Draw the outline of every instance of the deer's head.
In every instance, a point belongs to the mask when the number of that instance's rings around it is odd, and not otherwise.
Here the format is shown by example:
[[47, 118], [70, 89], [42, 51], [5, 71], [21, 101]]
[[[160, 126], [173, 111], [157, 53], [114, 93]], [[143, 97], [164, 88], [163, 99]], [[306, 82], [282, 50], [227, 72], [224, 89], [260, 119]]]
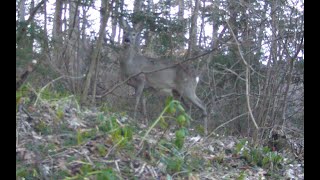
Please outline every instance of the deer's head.
[[141, 22], [134, 24], [133, 29], [128, 23], [128, 22], [122, 19], [121, 24], [121, 25], [124, 30], [123, 39], [123, 43], [127, 46], [133, 46], [138, 47], [140, 43], [140, 35], [143, 28], [143, 23]]

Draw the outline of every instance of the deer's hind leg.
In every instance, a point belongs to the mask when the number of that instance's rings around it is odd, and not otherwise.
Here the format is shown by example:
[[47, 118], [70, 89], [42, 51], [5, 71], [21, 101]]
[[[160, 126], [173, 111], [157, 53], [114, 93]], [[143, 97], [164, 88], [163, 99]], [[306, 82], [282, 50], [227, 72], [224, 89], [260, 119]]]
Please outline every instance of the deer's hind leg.
[[206, 135], [208, 131], [207, 130], [207, 111], [204, 103], [199, 99], [195, 93], [195, 88], [191, 88], [194, 86], [184, 86], [190, 88], [184, 88], [179, 90], [181, 91], [178, 91], [182, 97], [187, 99], [191, 101], [194, 104], [200, 109], [202, 110], [203, 114], [202, 114], [204, 121], [204, 127], [205, 133]]

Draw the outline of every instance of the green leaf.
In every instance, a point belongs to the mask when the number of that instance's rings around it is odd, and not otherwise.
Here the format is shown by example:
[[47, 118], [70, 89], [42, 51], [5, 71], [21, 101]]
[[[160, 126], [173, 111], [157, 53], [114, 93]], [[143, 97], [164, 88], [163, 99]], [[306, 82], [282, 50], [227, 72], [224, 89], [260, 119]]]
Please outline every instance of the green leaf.
[[266, 157], [263, 158], [262, 163], [263, 168], [264, 167], [268, 164], [270, 159], [266, 156]]
[[182, 159], [178, 157], [174, 157], [174, 158], [169, 159], [167, 163], [167, 170], [169, 173], [180, 172], [182, 168], [183, 163], [183, 159]]
[[177, 109], [182, 112], [185, 112], [184, 108], [182, 107], [181, 103], [178, 103], [177, 105]]
[[182, 114], [177, 117], [177, 121], [180, 127], [184, 127], [185, 126], [187, 121], [185, 116], [186, 115]]
[[116, 180], [117, 178], [116, 174], [114, 173], [113, 169], [109, 168], [104, 170], [99, 174], [97, 176], [97, 180]]
[[168, 96], [165, 101], [165, 106], [167, 106], [173, 101], [173, 97], [172, 96]]
[[177, 147], [179, 150], [183, 147], [184, 143], [184, 139], [182, 138], [176, 138], [174, 142], [174, 143]]
[[178, 129], [180, 130], [176, 131], [175, 136], [176, 134], [176, 138], [185, 138], [186, 134], [185, 130], [183, 129]]
[[77, 144], [80, 145], [83, 141], [83, 139], [82, 134], [80, 129], [78, 129], [77, 132]]
[[163, 117], [160, 117], [160, 119], [159, 124], [161, 128], [166, 129], [168, 126], [168, 124]]

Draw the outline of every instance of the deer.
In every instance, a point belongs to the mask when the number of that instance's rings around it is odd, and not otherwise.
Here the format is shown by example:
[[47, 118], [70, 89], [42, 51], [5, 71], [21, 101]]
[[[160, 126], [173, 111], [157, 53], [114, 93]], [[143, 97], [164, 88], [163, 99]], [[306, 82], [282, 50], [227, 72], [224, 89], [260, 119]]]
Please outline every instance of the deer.
[[[172, 95], [176, 93], [180, 96], [182, 100], [187, 99], [190, 101], [202, 111], [202, 117], [204, 117], [204, 124], [205, 134], [207, 134], [207, 112], [205, 104], [197, 97], [196, 92], [197, 83], [196, 76], [189, 72], [191, 69], [182, 64], [172, 65], [172, 61], [167, 61], [164, 59], [156, 59], [144, 56], [139, 53], [138, 48], [139, 42], [137, 42], [137, 36], [139, 36], [142, 30], [142, 23], [137, 23], [133, 29], [123, 18], [120, 24], [124, 30], [123, 41], [124, 50], [120, 58], [120, 69], [121, 75], [125, 78], [132, 77], [127, 82], [127, 84], [135, 89], [135, 97], [134, 118], [135, 120], [137, 108], [144, 90], [151, 88], [161, 92]], [[143, 107], [143, 108], [145, 112], [145, 107]]]

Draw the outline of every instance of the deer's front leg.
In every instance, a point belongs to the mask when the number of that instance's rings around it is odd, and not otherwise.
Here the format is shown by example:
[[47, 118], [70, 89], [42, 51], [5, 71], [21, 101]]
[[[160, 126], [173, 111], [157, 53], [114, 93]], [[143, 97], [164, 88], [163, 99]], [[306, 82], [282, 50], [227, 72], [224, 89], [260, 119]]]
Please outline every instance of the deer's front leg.
[[145, 86], [145, 83], [146, 79], [144, 74], [140, 74], [140, 75], [136, 77], [136, 92], [135, 91], [136, 100], [134, 112], [134, 120], [136, 117], [137, 107], [138, 107], [140, 100], [142, 94]]
[[141, 98], [142, 102], [142, 109], [144, 121], [145, 125], [148, 125], [147, 113], [146, 106], [146, 98], [143, 93]]

